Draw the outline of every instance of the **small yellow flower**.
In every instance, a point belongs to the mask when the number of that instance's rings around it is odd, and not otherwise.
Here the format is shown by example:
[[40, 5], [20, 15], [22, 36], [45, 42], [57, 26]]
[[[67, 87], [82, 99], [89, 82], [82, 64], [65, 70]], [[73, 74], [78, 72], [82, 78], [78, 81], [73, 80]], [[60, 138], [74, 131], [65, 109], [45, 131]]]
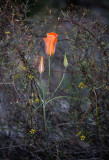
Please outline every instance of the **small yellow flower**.
[[50, 92], [47, 92], [47, 94], [50, 94]]
[[20, 69], [21, 67], [20, 63], [19, 66], [16, 68]]
[[39, 103], [39, 99], [37, 97], [35, 100], [36, 103]]
[[81, 140], [85, 140], [85, 136], [83, 134], [81, 137]]
[[70, 89], [66, 88], [66, 92], [69, 92], [69, 90]]
[[27, 68], [23, 67], [23, 71], [26, 71], [26, 69]]
[[23, 71], [26, 71], [26, 68], [22, 65], [24, 64], [19, 64], [19, 66], [17, 68]]
[[88, 87], [82, 82], [80, 83], [79, 83], [78, 87], [82, 89]]
[[77, 135], [81, 135], [81, 132], [78, 132]]
[[6, 31], [5, 34], [10, 34], [10, 31]]
[[88, 63], [84, 60], [83, 63], [84, 65]]
[[34, 78], [30, 73], [29, 78], [32, 80]]
[[34, 93], [32, 91], [31, 97], [34, 97]]
[[31, 134], [35, 134], [36, 131], [33, 129], [31, 129], [30, 132]]
[[17, 79], [20, 75], [21, 74], [17, 73], [14, 75], [14, 79]]
[[86, 86], [88, 85], [84, 85], [84, 88], [88, 87]]
[[30, 105], [32, 105], [33, 101], [33, 99], [30, 99], [29, 102]]

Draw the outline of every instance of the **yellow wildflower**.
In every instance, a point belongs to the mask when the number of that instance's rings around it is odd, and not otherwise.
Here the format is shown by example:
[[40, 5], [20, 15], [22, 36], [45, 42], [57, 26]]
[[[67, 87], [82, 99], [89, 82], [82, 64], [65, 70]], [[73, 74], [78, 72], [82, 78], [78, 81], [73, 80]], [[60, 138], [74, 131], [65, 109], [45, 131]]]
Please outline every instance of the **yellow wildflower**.
[[36, 131], [33, 129], [31, 129], [30, 132], [31, 134], [35, 134]]
[[88, 85], [84, 85], [84, 88], [88, 87], [86, 86]]
[[15, 80], [16, 79], [21, 75], [18, 73], [16, 73], [14, 76]]
[[66, 92], [70, 91], [68, 90], [70, 89], [66, 88]]
[[33, 102], [33, 99], [30, 99], [29, 102], [30, 106]]
[[75, 32], [75, 28], [73, 28], [73, 32]]
[[16, 68], [20, 69], [21, 67], [20, 63], [19, 66]]
[[32, 91], [31, 97], [34, 97], [34, 93]]
[[19, 64], [19, 66], [17, 68], [23, 71], [26, 71], [26, 68], [22, 65], [24, 64]]
[[47, 92], [47, 94], [50, 94], [50, 92]]
[[26, 71], [26, 69], [27, 68], [23, 67], [23, 71]]
[[82, 132], [78, 132], [77, 135], [80, 135], [81, 133]]
[[5, 34], [10, 34], [10, 31], [6, 31]]
[[30, 73], [29, 78], [32, 80], [34, 78]]
[[88, 87], [82, 82], [80, 83], [79, 83], [78, 87], [82, 89]]
[[37, 97], [35, 100], [36, 103], [39, 103], [39, 99]]
[[85, 136], [83, 134], [81, 137], [81, 140], [85, 140]]
[[84, 60], [83, 63], [84, 65], [88, 63]]

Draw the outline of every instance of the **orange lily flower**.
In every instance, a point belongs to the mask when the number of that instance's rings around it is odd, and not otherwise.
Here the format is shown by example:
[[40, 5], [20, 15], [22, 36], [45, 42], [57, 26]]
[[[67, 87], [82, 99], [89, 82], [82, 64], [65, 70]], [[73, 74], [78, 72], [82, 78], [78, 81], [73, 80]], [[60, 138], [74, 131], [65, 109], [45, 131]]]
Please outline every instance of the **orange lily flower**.
[[43, 60], [43, 56], [42, 55], [40, 62], [39, 69], [40, 75], [43, 71], [44, 73], [44, 65]]
[[55, 50], [55, 48], [57, 41], [57, 36], [59, 35], [53, 32], [50, 33], [47, 33], [47, 38], [43, 38], [44, 42], [45, 42], [45, 46], [46, 54], [50, 56], [54, 54]]

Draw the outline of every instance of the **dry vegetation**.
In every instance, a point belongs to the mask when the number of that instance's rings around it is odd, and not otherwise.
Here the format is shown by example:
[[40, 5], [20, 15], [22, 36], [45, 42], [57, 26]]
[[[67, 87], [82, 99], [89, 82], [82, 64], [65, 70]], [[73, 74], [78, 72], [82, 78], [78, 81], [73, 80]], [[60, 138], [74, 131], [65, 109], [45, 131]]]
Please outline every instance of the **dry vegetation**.
[[[96, 20], [94, 17], [88, 16], [89, 12], [85, 9], [81, 9], [77, 7], [73, 6], [66, 12], [62, 11], [57, 14], [53, 11], [49, 9], [46, 12], [47, 15], [42, 16], [36, 15], [34, 19], [26, 17], [28, 4], [20, 4], [4, 0], [4, 3], [1, 4], [0, 15], [0, 20], [1, 24], [0, 29], [0, 81], [0, 159], [9, 160], [58, 160], [90, 160], [94, 159], [99, 160], [106, 160], [109, 155], [109, 127], [108, 123], [109, 117], [109, 59], [108, 50], [109, 52], [108, 36], [108, 27], [102, 19]], [[58, 84], [64, 72], [63, 59], [64, 61], [64, 53], [66, 53], [68, 61], [68, 66], [66, 70], [65, 77], [63, 82], [55, 96], [61, 96], [61, 98], [52, 100], [45, 106], [46, 113], [47, 133], [45, 133], [44, 127], [42, 106], [40, 97], [43, 93], [39, 86], [40, 76], [38, 71], [39, 61], [42, 54], [44, 57], [45, 71], [42, 75], [43, 84], [45, 88], [48, 78], [48, 65], [47, 56], [45, 53], [43, 38], [47, 35], [45, 34], [53, 31], [58, 34], [58, 40], [55, 53], [51, 60], [51, 70], [50, 93], [47, 94], [47, 98], [51, 95]], [[62, 96], [66, 96], [63, 99]]]

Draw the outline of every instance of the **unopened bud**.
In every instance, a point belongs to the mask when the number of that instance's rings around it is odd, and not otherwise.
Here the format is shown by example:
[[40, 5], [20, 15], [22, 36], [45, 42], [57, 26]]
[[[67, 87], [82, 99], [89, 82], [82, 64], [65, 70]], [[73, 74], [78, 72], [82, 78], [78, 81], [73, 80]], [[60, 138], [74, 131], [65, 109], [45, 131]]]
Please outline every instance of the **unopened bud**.
[[43, 56], [42, 55], [40, 62], [39, 69], [40, 75], [43, 71], [44, 73], [44, 65], [43, 60]]
[[68, 61], [67, 60], [66, 54], [65, 52], [64, 59], [64, 63], [65, 69], [68, 65]]

